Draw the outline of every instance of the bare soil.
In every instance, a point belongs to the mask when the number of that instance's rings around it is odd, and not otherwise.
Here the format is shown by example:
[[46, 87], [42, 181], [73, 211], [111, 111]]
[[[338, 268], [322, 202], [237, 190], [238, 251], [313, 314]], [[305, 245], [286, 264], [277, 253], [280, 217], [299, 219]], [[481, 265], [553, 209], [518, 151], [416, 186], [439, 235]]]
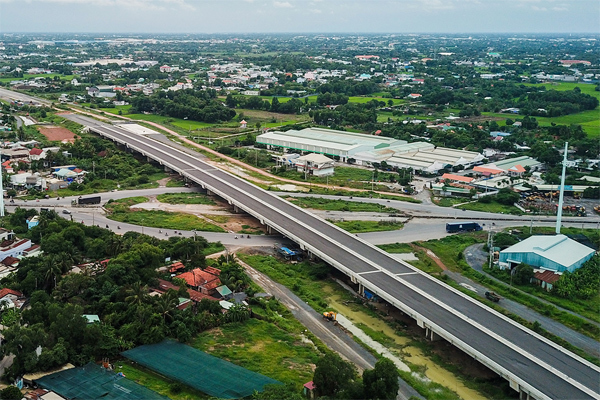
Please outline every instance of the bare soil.
[[45, 136], [48, 140], [52, 141], [56, 141], [73, 143], [77, 137], [74, 133], [67, 129], [62, 127], [50, 126], [40, 126], [38, 128], [41, 134]]

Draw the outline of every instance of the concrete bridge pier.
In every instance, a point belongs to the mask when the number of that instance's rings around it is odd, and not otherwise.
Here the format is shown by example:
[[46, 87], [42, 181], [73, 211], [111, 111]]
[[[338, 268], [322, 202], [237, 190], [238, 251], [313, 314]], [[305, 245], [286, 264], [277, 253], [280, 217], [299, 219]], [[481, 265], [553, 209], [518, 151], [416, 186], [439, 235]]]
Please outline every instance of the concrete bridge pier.
[[519, 392], [519, 399], [522, 400], [535, 400], [535, 398], [527, 392], [526, 392], [522, 389], [520, 389]]
[[164, 166], [164, 171], [167, 173], [172, 173], [173, 171], [173, 170], [166, 166]]
[[434, 332], [431, 328], [427, 327], [426, 330], [426, 338], [431, 341], [437, 341], [441, 339], [441, 337]]

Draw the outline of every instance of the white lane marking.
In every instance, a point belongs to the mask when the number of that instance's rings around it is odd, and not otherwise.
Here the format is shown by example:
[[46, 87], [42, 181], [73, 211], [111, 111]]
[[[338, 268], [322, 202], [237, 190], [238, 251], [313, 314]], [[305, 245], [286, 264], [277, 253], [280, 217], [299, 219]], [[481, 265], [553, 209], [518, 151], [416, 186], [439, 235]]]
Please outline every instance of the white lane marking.
[[[572, 379], [562, 372], [557, 370], [541, 360], [527, 352], [521, 352], [517, 349], [521, 349], [521, 348], [508, 341], [498, 339], [499, 341], [515, 351], [520, 353], [544, 368], [565, 380], [570, 381]], [[467, 321], [474, 327], [487, 332], [491, 332], [490, 330], [477, 322], [472, 320], [456, 310], [449, 308], [441, 303], [435, 301], [435, 298], [418, 289], [402, 279], [402, 283], [403, 283], [419, 293], [431, 301], [441, 306], [456, 316], [465, 316], [462, 319]], [[391, 277], [398, 280], [394, 274], [380, 266], [373, 266], [379, 270], [375, 271], [370, 271], [358, 274], [358, 275], [380, 271], [385, 273]], [[151, 144], [145, 143], [135, 137], [130, 139], [140, 142], [144, 145], [168, 156], [170, 155], [163, 150], [159, 149]], [[179, 161], [192, 167], [191, 169], [206, 173], [206, 172], [193, 165], [186, 161], [185, 161], [178, 157], [172, 157]], [[346, 246], [340, 245], [345, 248], [356, 257], [363, 260], [368, 264], [370, 264], [364, 257], [347, 248]], [[287, 217], [295, 221], [308, 229], [310, 228], [292, 216], [288, 215]], [[550, 342], [556, 348], [563, 351], [567, 355], [577, 359], [577, 356], [566, 353], [564, 349], [557, 347], [554, 343]], [[246, 192], [245, 193], [248, 197], [252, 198], [256, 201], [260, 202], [260, 200], [253, 195]], [[188, 154], [184, 153], [177, 149], [170, 147], [167, 148], [173, 151], [178, 152], [184, 155], [189, 156]], [[239, 189], [228, 182], [221, 181], [231, 188]], [[522, 326], [516, 324], [511, 320], [507, 321], [512, 323], [518, 328], [524, 330]], [[128, 138], [129, 136], [117, 131], [116, 134]], [[470, 299], [458, 291], [457, 294], [464, 298]], [[213, 179], [220, 180], [212, 174], [206, 174], [210, 175]], [[166, 143], [157, 142], [160, 144], [167, 147]], [[574, 386], [578, 387], [582, 385], [578, 382]], [[588, 390], [586, 386], [583, 386], [583, 391]], [[110, 128], [100, 127], [112, 131], [114, 130]], [[505, 319], [507, 319], [503, 315], [497, 315]], [[330, 239], [332, 243], [339, 243]], [[173, 169], [178, 169], [180, 168], [172, 166]], [[194, 161], [202, 163], [199, 159]], [[219, 171], [227, 174], [227, 171]], [[452, 288], [442, 287], [446, 289], [454, 289]], [[237, 178], [231, 175], [232, 178], [237, 179]], [[420, 275], [427, 276], [424, 273]], [[404, 265], [407, 263], [402, 263], [400, 264]], [[486, 311], [494, 311], [486, 309]], [[590, 362], [590, 366], [594, 366]], [[479, 303], [475, 302], [473, 303], [477, 304]]]

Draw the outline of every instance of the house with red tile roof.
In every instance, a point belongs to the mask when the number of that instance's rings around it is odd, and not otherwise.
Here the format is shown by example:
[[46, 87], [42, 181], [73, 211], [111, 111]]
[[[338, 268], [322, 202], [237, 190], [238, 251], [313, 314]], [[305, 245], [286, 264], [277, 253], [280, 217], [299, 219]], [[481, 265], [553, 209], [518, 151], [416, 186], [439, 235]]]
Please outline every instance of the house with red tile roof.
[[0, 289], [0, 305], [7, 308], [14, 308], [21, 309], [23, 306], [26, 300], [21, 292], [7, 288]]
[[185, 265], [181, 262], [174, 262], [169, 268], [169, 272], [172, 273], [177, 273], [185, 270]]
[[[176, 278], [182, 279], [193, 289], [205, 294], [212, 295], [217, 287], [221, 285], [221, 281], [218, 276], [199, 268], [193, 270], [176, 276]], [[217, 270], [220, 275], [221, 271]]]
[[188, 286], [195, 290], [207, 295], [212, 295], [218, 286], [221, 286], [221, 282], [216, 272], [220, 275], [220, 270], [213, 268], [210, 270], [214, 273], [198, 268], [174, 277], [176, 278], [185, 280]]
[[[180, 287], [168, 281], [162, 279], [158, 279], [159, 283], [158, 287], [151, 289], [160, 294], [166, 293], [170, 289], [177, 291], [181, 288]], [[201, 293], [195, 290], [187, 288], [187, 291], [190, 297], [193, 302], [199, 302], [203, 299], [207, 299], [217, 301], [216, 298], [206, 294]]]

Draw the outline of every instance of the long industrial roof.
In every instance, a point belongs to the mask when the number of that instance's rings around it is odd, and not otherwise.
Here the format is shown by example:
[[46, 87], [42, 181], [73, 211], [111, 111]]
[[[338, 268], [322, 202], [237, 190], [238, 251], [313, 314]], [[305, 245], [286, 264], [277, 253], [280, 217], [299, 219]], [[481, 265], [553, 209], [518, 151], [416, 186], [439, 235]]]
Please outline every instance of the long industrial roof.
[[494, 165], [500, 169], [507, 170], [516, 165], [521, 165], [522, 167], [539, 165], [540, 163], [539, 161], [533, 158], [526, 156], [518, 157], [495, 162]]
[[282, 136], [286, 141], [295, 140], [293, 141], [309, 140], [316, 140], [322, 145], [326, 144], [331, 147], [333, 143], [343, 146], [368, 145], [374, 147], [378, 147], [383, 144], [386, 147], [393, 145], [402, 144], [406, 143], [406, 141], [386, 137], [376, 136], [366, 134], [319, 128], [307, 128], [300, 130], [291, 130], [284, 132], [274, 131], [276, 132], [268, 132], [257, 137], [257, 141], [263, 138], [276, 138], [281, 140]]
[[567, 267], [587, 256], [595, 252], [595, 250], [576, 241], [571, 239], [564, 235], [560, 234], [555, 236], [543, 235], [534, 235], [502, 251], [502, 253], [534, 253], [542, 257]]

